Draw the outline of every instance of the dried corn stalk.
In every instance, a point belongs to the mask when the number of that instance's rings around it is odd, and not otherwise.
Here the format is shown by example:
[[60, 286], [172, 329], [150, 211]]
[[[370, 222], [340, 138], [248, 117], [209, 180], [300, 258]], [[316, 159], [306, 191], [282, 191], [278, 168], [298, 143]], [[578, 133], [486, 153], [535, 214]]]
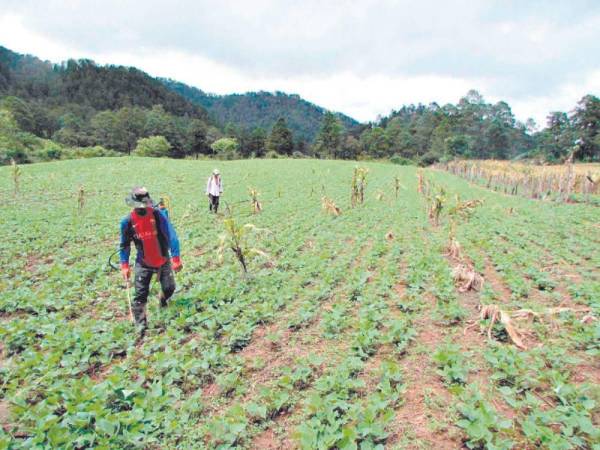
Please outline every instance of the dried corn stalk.
[[[438, 193], [430, 197], [428, 195], [429, 206], [428, 215], [434, 226], [438, 226], [440, 217], [443, 209], [446, 203], [446, 193], [444, 187], [437, 187]], [[427, 190], [429, 191], [429, 187]]]
[[461, 246], [454, 236], [450, 236], [449, 244], [447, 248], [447, 253], [446, 255], [454, 259], [459, 260], [460, 260], [461, 256]]
[[548, 315], [553, 315], [560, 314], [566, 312], [581, 313], [585, 313], [590, 312], [590, 308], [584, 307], [580, 308], [562, 307], [553, 307], [555, 308], [550, 308], [544, 313]]
[[485, 184], [488, 188], [514, 195], [522, 195], [538, 199], [545, 199], [554, 193], [559, 200], [568, 201], [571, 194], [583, 194], [587, 196], [600, 194], [600, 167], [596, 164], [573, 164], [572, 153], [565, 163], [560, 165], [535, 165], [502, 161], [454, 161], [437, 166], [442, 169], [477, 183]]
[[496, 305], [486, 305], [482, 307], [480, 315], [480, 320], [485, 320], [489, 319], [490, 321], [487, 332], [488, 338], [491, 339], [492, 328], [496, 322], [498, 322], [503, 325], [511, 341], [519, 348], [525, 351], [527, 348], [523, 342], [523, 335], [513, 324], [510, 315], [501, 309]]
[[80, 185], [78, 191], [78, 211], [80, 212], [83, 210], [85, 202], [85, 195], [84, 186], [82, 185]]
[[360, 167], [355, 167], [351, 184], [351, 206], [354, 208], [358, 203], [362, 204], [364, 201], [364, 192], [366, 184], [366, 178], [368, 171], [368, 169]]
[[470, 290], [478, 291], [482, 289], [484, 281], [484, 278], [476, 272], [473, 266], [469, 264], [461, 263], [453, 269], [452, 274], [455, 282], [458, 286], [459, 292], [466, 292]]
[[261, 194], [254, 188], [249, 188], [249, 192], [251, 203], [252, 210], [254, 214], [260, 213], [262, 210], [262, 206], [257, 197]]
[[423, 194], [424, 194], [424, 179], [422, 170], [418, 170], [417, 172], [418, 182], [418, 193]]
[[224, 220], [224, 232], [220, 237], [219, 247], [217, 251], [220, 263], [223, 261], [225, 252], [228, 248], [231, 250], [242, 267], [244, 275], [248, 272], [248, 261], [257, 256], [269, 258], [267, 253], [257, 248], [251, 246], [249, 240], [249, 235], [269, 234], [268, 230], [258, 228], [252, 224], [248, 224], [242, 225], [236, 224], [234, 218], [228, 218]]
[[[501, 309], [498, 305], [492, 304], [488, 305], [482, 305], [479, 320], [490, 320], [487, 330], [488, 339], [491, 339], [494, 324], [499, 323], [504, 327], [511, 341], [519, 348], [525, 350], [527, 348], [523, 341], [523, 337], [526, 333], [518, 329], [513, 321], [522, 319], [529, 320], [538, 320], [543, 322], [542, 317], [547, 316], [553, 316], [564, 312], [583, 313], [589, 313], [591, 308], [574, 308], [564, 307], [550, 308], [545, 311], [540, 312], [536, 312], [529, 309], [521, 309], [509, 313]], [[581, 323], [587, 324], [598, 319], [593, 316], [588, 314], [581, 319]], [[465, 329], [465, 333], [470, 328], [476, 325], [476, 322]]]
[[483, 200], [476, 199], [461, 201], [459, 196], [456, 194], [456, 202], [454, 206], [449, 209], [448, 214], [452, 217], [468, 220], [472, 215], [477, 207], [483, 204]]
[[323, 195], [322, 200], [322, 208], [327, 212], [335, 216], [339, 216], [341, 213], [341, 209], [338, 207], [336, 205], [331, 199]]
[[446, 255], [454, 259], [459, 260], [461, 259], [461, 248], [460, 244], [456, 238], [456, 222], [452, 219], [450, 223], [449, 239], [449, 243], [446, 249], [447, 251]]
[[14, 187], [14, 195], [17, 196], [19, 192], [20, 183], [21, 169], [13, 158], [12, 160], [11, 158], [12, 174], [13, 181]]

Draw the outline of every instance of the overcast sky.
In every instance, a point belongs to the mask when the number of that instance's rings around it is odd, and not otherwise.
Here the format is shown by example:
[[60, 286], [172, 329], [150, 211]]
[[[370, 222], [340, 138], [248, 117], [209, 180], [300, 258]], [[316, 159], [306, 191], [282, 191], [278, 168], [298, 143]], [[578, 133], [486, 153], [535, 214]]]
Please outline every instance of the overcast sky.
[[211, 92], [221, 94], [259, 90], [292, 92], [329, 109], [339, 111], [366, 122], [408, 103], [456, 102], [471, 88], [479, 90], [488, 101], [507, 100], [519, 120], [532, 117], [542, 126], [549, 111], [569, 111], [584, 94], [600, 95], [600, 0], [540, 1], [480, 1], [271, 0], [221, 1], [189, 0], [156, 1], [0, 0], [0, 45], [21, 53], [29, 53], [57, 63], [68, 58], [91, 58], [97, 62], [136, 66], [154, 76], [169, 77]]

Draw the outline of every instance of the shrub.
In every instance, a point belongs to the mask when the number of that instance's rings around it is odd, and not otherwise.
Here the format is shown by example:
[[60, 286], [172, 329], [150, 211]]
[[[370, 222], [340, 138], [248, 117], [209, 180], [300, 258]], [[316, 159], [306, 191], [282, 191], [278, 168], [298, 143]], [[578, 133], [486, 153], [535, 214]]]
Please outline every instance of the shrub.
[[36, 150], [33, 154], [36, 160], [45, 161], [55, 160], [60, 159], [62, 155], [63, 149], [61, 145], [51, 141], [47, 140], [43, 140], [41, 143], [41, 147]]
[[361, 152], [361, 153], [357, 155], [357, 161], [375, 161], [375, 158], [371, 155], [367, 153], [363, 152]]
[[141, 138], [137, 141], [137, 145], [133, 153], [134, 154], [139, 156], [162, 157], [167, 157], [172, 146], [164, 136], [151, 136], [147, 138]]
[[93, 147], [77, 147], [67, 148], [63, 149], [62, 154], [62, 159], [78, 159], [82, 158], [105, 157], [111, 157], [118, 156], [121, 154], [113, 150], [107, 149], [101, 146], [95, 146]]
[[436, 153], [429, 151], [419, 158], [418, 163], [419, 166], [422, 167], [428, 166], [433, 164], [439, 161], [440, 157], [440, 155]]
[[55, 159], [60, 159], [62, 149], [61, 145], [49, 140], [39, 138], [29, 133], [19, 132], [12, 135], [0, 135], [0, 163], [7, 164], [13, 159], [18, 163], [25, 163], [39, 161], [47, 161]]
[[281, 155], [275, 151], [274, 150], [270, 150], [272, 151], [268, 151], [265, 155], [265, 158], [270, 159], [277, 159], [281, 157]]
[[27, 153], [26, 154], [27, 147], [21, 138], [24, 133], [20, 132], [15, 120], [11, 113], [5, 109], [0, 109], [0, 163], [5, 164], [9, 164], [13, 159], [18, 163], [24, 163], [29, 161]]
[[19, 164], [21, 164], [29, 162], [29, 158], [25, 151], [22, 147], [12, 147], [2, 145], [2, 143], [0, 140], [0, 164], [10, 164], [11, 160], [15, 160]]
[[238, 141], [234, 138], [227, 137], [219, 139], [210, 146], [220, 159], [230, 160], [235, 159], [238, 155], [237, 151], [239, 146]]
[[414, 165], [413, 161], [407, 158], [401, 156], [397, 154], [395, 154], [390, 158], [390, 162], [394, 164], [401, 165]]

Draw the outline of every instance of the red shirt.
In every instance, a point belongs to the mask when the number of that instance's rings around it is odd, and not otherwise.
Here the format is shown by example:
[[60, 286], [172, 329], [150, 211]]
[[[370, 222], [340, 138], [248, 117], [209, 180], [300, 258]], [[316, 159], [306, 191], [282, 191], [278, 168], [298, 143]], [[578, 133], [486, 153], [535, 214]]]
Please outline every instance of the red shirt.
[[147, 208], [144, 216], [139, 215], [134, 209], [131, 214], [132, 224], [136, 238], [142, 241], [143, 251], [143, 263], [154, 268], [159, 268], [167, 262], [167, 258], [163, 256], [161, 250], [157, 235], [158, 235], [157, 226], [152, 208]]

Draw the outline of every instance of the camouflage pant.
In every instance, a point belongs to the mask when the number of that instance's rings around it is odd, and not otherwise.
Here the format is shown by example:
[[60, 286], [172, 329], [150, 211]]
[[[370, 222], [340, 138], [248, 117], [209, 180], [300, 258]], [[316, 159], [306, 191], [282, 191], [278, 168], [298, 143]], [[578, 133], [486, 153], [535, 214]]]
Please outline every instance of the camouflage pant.
[[172, 295], [176, 289], [174, 274], [169, 260], [159, 269], [146, 267], [138, 263], [135, 265], [135, 293], [132, 308], [136, 324], [140, 325], [145, 328], [147, 324], [146, 313], [146, 305], [152, 276], [156, 273], [161, 285], [161, 306], [166, 306], [166, 302]]

